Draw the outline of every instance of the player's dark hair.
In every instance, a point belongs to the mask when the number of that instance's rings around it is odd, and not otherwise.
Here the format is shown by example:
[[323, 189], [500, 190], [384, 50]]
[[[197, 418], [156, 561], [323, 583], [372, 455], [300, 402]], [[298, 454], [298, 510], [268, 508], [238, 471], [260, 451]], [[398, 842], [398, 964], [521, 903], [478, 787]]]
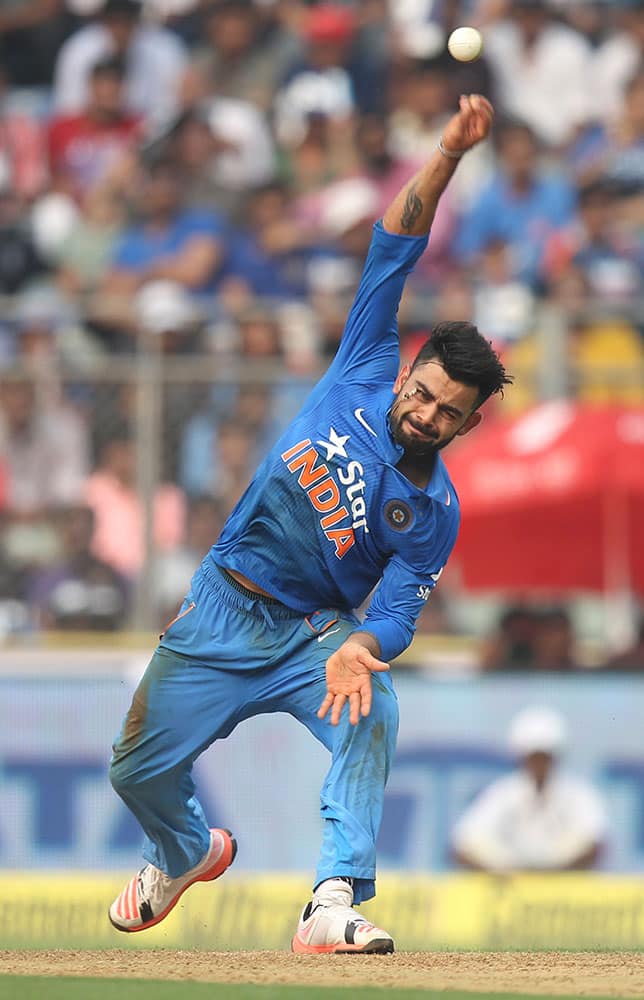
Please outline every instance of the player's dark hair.
[[478, 389], [477, 408], [494, 393], [503, 393], [503, 385], [512, 384], [513, 377], [507, 374], [497, 354], [489, 341], [484, 338], [475, 325], [468, 322], [443, 322], [436, 326], [414, 359], [411, 370], [432, 360], [438, 360], [450, 379]]

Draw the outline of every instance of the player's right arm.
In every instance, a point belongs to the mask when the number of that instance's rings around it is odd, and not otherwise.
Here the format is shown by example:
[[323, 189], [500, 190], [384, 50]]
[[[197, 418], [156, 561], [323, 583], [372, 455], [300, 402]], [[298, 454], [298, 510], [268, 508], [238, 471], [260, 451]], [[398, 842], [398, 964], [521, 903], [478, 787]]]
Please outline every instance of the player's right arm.
[[464, 152], [489, 135], [494, 110], [486, 99], [477, 95], [460, 98], [460, 109], [448, 123], [443, 133], [442, 152], [438, 149], [392, 201], [383, 218], [376, 226], [358, 290], [346, 324], [341, 343], [333, 363], [311, 398], [313, 404], [339, 379], [355, 379], [368, 382], [394, 380], [399, 369], [397, 311], [406, 279], [426, 247], [428, 234], [440, 198], [456, 168], [459, 160], [447, 155], [453, 151]]
[[429, 233], [440, 198], [455, 171], [461, 156], [475, 145], [486, 138], [491, 128], [494, 113], [491, 103], [482, 95], [461, 95], [459, 102], [459, 110], [450, 120], [444, 130], [440, 145], [427, 162], [394, 198], [383, 216], [383, 225], [386, 231], [396, 235], [421, 236]]

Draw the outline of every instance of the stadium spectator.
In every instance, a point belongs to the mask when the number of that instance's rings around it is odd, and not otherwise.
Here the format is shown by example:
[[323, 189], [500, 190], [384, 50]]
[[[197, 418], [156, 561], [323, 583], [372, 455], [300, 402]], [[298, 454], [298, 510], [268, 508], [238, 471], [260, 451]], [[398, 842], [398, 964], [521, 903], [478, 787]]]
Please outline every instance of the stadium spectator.
[[496, 629], [482, 643], [479, 661], [481, 669], [488, 671], [550, 671], [554, 672], [575, 670], [579, 667], [575, 654], [575, 634], [570, 615], [564, 606], [541, 607], [519, 604], [508, 607], [502, 614]]
[[126, 68], [120, 57], [106, 57], [94, 64], [89, 75], [87, 104], [79, 113], [55, 116], [49, 124], [48, 139], [49, 165], [54, 184], [80, 200], [96, 185], [104, 182], [117, 161], [126, 154], [142, 135], [141, 117], [126, 111], [123, 86]]
[[320, 231], [320, 217], [314, 224], [294, 203], [286, 184], [277, 181], [264, 185], [246, 196], [242, 224], [232, 231], [223, 276], [243, 283], [251, 295], [259, 298], [286, 301], [306, 298], [309, 291], [309, 275], [311, 259], [323, 249]]
[[30, 201], [45, 188], [48, 181], [44, 129], [37, 116], [17, 107], [11, 107], [9, 97], [6, 65], [0, 65], [0, 187], [10, 187], [23, 203]]
[[[162, 24], [170, 28], [189, 44], [194, 43], [195, 38], [199, 36], [199, 24], [198, 9], [201, 0], [143, 0], [146, 19], [156, 24]], [[67, 2], [86, 3], [88, 0], [69, 0]]]
[[576, 130], [588, 121], [594, 109], [589, 85], [591, 80], [591, 48], [583, 34], [558, 21], [546, 0], [515, 0], [507, 5], [507, 15], [500, 20], [485, 27], [485, 50], [496, 79], [495, 92], [504, 115], [524, 119], [544, 145], [559, 148], [574, 137]]
[[[321, 10], [317, 17], [311, 15], [310, 9], [314, 4], [301, 4], [298, 12], [293, 4], [293, 15], [285, 14], [294, 31], [310, 50], [315, 43], [332, 50], [334, 44], [339, 44], [343, 53], [343, 64], [351, 78], [354, 100], [360, 114], [383, 113], [388, 105], [388, 79], [397, 58], [395, 47], [392, 43], [391, 10], [387, 0], [369, 0], [363, 3], [346, 3], [342, 0], [337, 3], [333, 0], [329, 3], [322, 2], [317, 5]], [[338, 8], [349, 7], [352, 19], [347, 22], [346, 13]], [[342, 42], [343, 33], [347, 34], [346, 42]]]
[[12, 294], [23, 288], [32, 280], [41, 276], [46, 271], [47, 266], [36, 245], [32, 231], [25, 216], [24, 205], [6, 177], [5, 182], [0, 177], [0, 294]]
[[36, 251], [49, 270], [54, 268], [58, 255], [80, 214], [79, 207], [69, 194], [50, 188], [38, 197], [31, 208], [29, 216], [29, 231]]
[[344, 179], [355, 171], [357, 162], [355, 150], [352, 140], [352, 121], [338, 121], [331, 115], [315, 112], [302, 119], [300, 127], [281, 140], [280, 159], [280, 173], [295, 194], [300, 195], [315, 193], [323, 186], [337, 180]]
[[305, 133], [307, 120], [314, 116], [329, 118], [340, 124], [349, 122], [356, 109], [356, 93], [350, 67], [351, 46], [357, 28], [355, 14], [349, 7], [323, 3], [308, 10], [303, 21], [304, 50], [302, 60], [298, 59], [287, 71], [284, 80], [274, 96], [277, 135], [281, 141], [288, 142]]
[[272, 138], [265, 119], [258, 110], [248, 103], [215, 98], [185, 113], [165, 141], [159, 144], [165, 155], [175, 163], [182, 177], [185, 206], [214, 208], [233, 220], [245, 218], [247, 199], [257, 189], [270, 182], [275, 172], [275, 152]]
[[534, 324], [536, 299], [530, 287], [519, 280], [513, 273], [512, 251], [509, 245], [502, 240], [493, 239], [483, 247], [479, 256], [479, 265], [472, 277], [474, 296], [474, 321], [499, 348], [522, 338], [530, 332]]
[[570, 614], [565, 606], [553, 606], [541, 609], [537, 616], [537, 626], [534, 638], [534, 660], [533, 669], [538, 671], [565, 672], [578, 669], [579, 665], [575, 653], [575, 634]]
[[137, 325], [140, 333], [157, 338], [162, 353], [169, 354], [191, 353], [200, 350], [203, 327], [203, 315], [183, 285], [175, 281], [163, 279], [147, 282], [136, 294], [133, 301]]
[[149, 282], [158, 281], [176, 282], [190, 292], [195, 301], [214, 290], [224, 254], [223, 237], [225, 226], [223, 220], [209, 209], [184, 208], [182, 202], [182, 183], [180, 173], [170, 161], [157, 161], [144, 170], [136, 190], [138, 217], [117, 241], [111, 266], [102, 283], [100, 300], [96, 300], [95, 326], [107, 331], [107, 339], [119, 343], [119, 333], [137, 335], [137, 318], [132, 308], [132, 296]]
[[[280, 410], [281, 392], [289, 396], [297, 394], [297, 386], [293, 386], [288, 376], [275, 387], [263, 382], [215, 386], [202, 405], [187, 422], [180, 446], [180, 482], [190, 496], [208, 495], [216, 498], [227, 514], [249, 481], [251, 469], [261, 448], [272, 446], [290, 413], [288, 409], [285, 414]], [[255, 309], [239, 316], [237, 326], [238, 350], [248, 369], [255, 362], [273, 362], [273, 366], [283, 363], [279, 327], [275, 317], [265, 310]]]
[[600, 120], [607, 122], [619, 115], [628, 82], [644, 59], [644, 10], [639, 0], [612, 0], [610, 4], [600, 4], [604, 9], [604, 32], [593, 53], [591, 69], [588, 78], [591, 94]]
[[390, 123], [388, 118], [381, 114], [372, 113], [367, 115], [362, 115], [356, 124], [355, 141], [358, 163], [358, 169], [361, 175], [366, 177], [378, 190], [377, 214], [381, 215], [400, 186], [403, 178], [411, 176], [421, 165], [421, 159], [413, 157], [404, 157], [395, 155], [391, 147], [390, 138]]
[[414, 60], [403, 66], [392, 89], [395, 99], [389, 120], [390, 140], [390, 149], [398, 158], [424, 159], [435, 145], [452, 108], [449, 63], [444, 55], [426, 60]]
[[631, 645], [612, 656], [607, 661], [603, 666], [604, 670], [620, 672], [639, 673], [644, 671], [644, 613], [640, 613], [635, 639]]
[[309, 263], [308, 276], [311, 299], [322, 330], [322, 352], [327, 357], [333, 357], [343, 330], [342, 310], [348, 308], [359, 278], [362, 260], [370, 239], [373, 219], [378, 199], [377, 190], [368, 179], [361, 177], [349, 177], [335, 183], [322, 192], [318, 230], [326, 245], [323, 251], [314, 255]]
[[43, 386], [36, 387], [33, 381], [23, 378], [3, 382], [0, 394], [0, 454], [4, 456], [7, 476], [7, 506], [12, 513], [33, 517], [56, 506], [78, 501], [81, 495], [84, 481], [89, 469], [89, 445], [87, 427], [72, 405], [47, 398], [48, 394]]
[[580, 187], [578, 194], [578, 212], [568, 227], [555, 232], [547, 242], [544, 253], [543, 270], [545, 278], [550, 281], [559, 278], [570, 267], [581, 272], [588, 293], [602, 299], [604, 304], [609, 300], [614, 303], [633, 301], [639, 294], [644, 274], [644, 258], [635, 225], [627, 226], [615, 185], [603, 178]]
[[55, 364], [57, 357], [69, 359], [70, 355], [67, 344], [69, 335], [77, 324], [78, 312], [75, 304], [69, 301], [52, 285], [43, 283], [29, 286], [22, 292], [14, 297], [12, 319], [16, 337], [15, 352], [16, 360], [33, 368], [43, 370], [48, 364]]
[[483, 188], [474, 203], [462, 216], [456, 243], [456, 254], [476, 269], [485, 247], [493, 240], [500, 240], [508, 244], [512, 257], [512, 276], [536, 288], [538, 284], [546, 242], [553, 232], [571, 223], [575, 209], [575, 190], [561, 169], [548, 169], [540, 162], [538, 141], [529, 126], [521, 122], [507, 121], [497, 127], [496, 136], [498, 167], [489, 183]]
[[[549, 306], [560, 310], [566, 326], [566, 341], [562, 353], [568, 363], [566, 392], [569, 398], [590, 403], [623, 403], [629, 405], [640, 405], [644, 399], [644, 387], [638, 373], [643, 357], [641, 342], [637, 330], [627, 317], [616, 314], [603, 316], [596, 300], [592, 298], [581, 271], [569, 269], [550, 285]], [[529, 335], [506, 348], [505, 359], [524, 376], [518, 380], [509, 405], [516, 413], [523, 412], [539, 400], [537, 376], [540, 359], [539, 343], [536, 335]]]
[[192, 55], [190, 71], [184, 85], [184, 99], [187, 105], [215, 95], [248, 102], [265, 112], [269, 111], [273, 97], [289, 66], [301, 52], [300, 41], [277, 20], [251, 0], [216, 0], [207, 5], [202, 13], [202, 35]]
[[526, 871], [564, 871], [593, 868], [598, 862], [607, 837], [608, 825], [604, 804], [596, 789], [587, 780], [560, 771], [560, 759], [567, 740], [566, 726], [562, 717], [551, 709], [534, 706], [521, 710], [511, 722], [507, 745], [517, 764], [516, 770], [498, 779], [482, 791], [457, 822], [451, 838], [454, 861], [470, 869], [499, 873]]
[[27, 631], [30, 624], [30, 617], [27, 598], [28, 569], [12, 549], [11, 515], [3, 507], [2, 498], [0, 495], [0, 640], [4, 640], [10, 634]]
[[232, 204], [239, 206], [243, 194], [266, 183], [276, 175], [276, 159], [273, 140], [265, 115], [250, 102], [215, 96], [201, 106], [200, 112], [204, 115], [213, 134], [217, 153], [213, 166], [214, 177], [224, 193], [237, 196], [237, 201]]
[[602, 180], [612, 186], [615, 192], [624, 196], [641, 194], [644, 190], [644, 60], [626, 84], [624, 99], [619, 112], [609, 121], [584, 130], [572, 147], [569, 157], [572, 167], [583, 184], [596, 180]]
[[73, 5], [62, 0], [27, 0], [27, 2], [14, 2], [2, 4], [0, 12], [0, 62], [6, 74], [11, 87], [33, 90], [50, 87], [56, 57], [61, 45], [79, 21], [72, 9]]
[[91, 189], [86, 195], [83, 202], [83, 211], [75, 218], [67, 236], [57, 252], [55, 278], [57, 286], [69, 299], [78, 303], [87, 311], [92, 312], [91, 295], [100, 288], [110, 266], [115, 246], [125, 224], [125, 203], [118, 190], [112, 184], [104, 183]]
[[[136, 487], [136, 458], [134, 444], [127, 428], [113, 428], [99, 447], [97, 467], [84, 484], [83, 495], [85, 502], [93, 511], [95, 523], [91, 546], [92, 554], [128, 580], [133, 580], [141, 569], [144, 558], [144, 508]], [[154, 499], [154, 544], [161, 551], [168, 551], [180, 545], [183, 536], [185, 520], [184, 494], [175, 486], [167, 483], [159, 486]]]
[[163, 27], [142, 23], [140, 17], [142, 6], [137, 0], [104, 0], [97, 12], [95, 21], [82, 27], [67, 40], [59, 52], [55, 68], [53, 98], [56, 111], [60, 114], [81, 113], [87, 103], [91, 72], [97, 61], [110, 56], [119, 56], [126, 64], [125, 83], [128, 107], [132, 113], [143, 116], [152, 133], [172, 121], [180, 109], [180, 91], [188, 61], [187, 51], [178, 37]]
[[182, 176], [184, 184], [184, 203], [188, 206], [216, 205], [228, 213], [231, 207], [224, 199], [225, 195], [215, 177], [216, 157], [223, 146], [216, 138], [209, 124], [206, 114], [193, 108], [183, 114], [162, 147], [167, 155], [177, 166]]
[[199, 562], [219, 535], [225, 519], [225, 513], [215, 499], [209, 496], [196, 496], [189, 500], [186, 511], [186, 529], [184, 542], [172, 551], [158, 554], [155, 559], [154, 572], [155, 604], [158, 610], [158, 622], [161, 627], [177, 614], [194, 571], [195, 561]]
[[58, 559], [34, 572], [29, 582], [28, 599], [31, 612], [39, 627], [69, 631], [90, 630], [112, 630], [123, 628], [127, 623], [127, 609], [128, 589], [124, 580], [111, 566], [95, 557], [89, 549], [94, 529], [94, 515], [91, 508], [79, 505], [60, 509], [56, 513], [62, 550]]
[[330, 253], [339, 258], [345, 274], [351, 281], [350, 288], [357, 281], [360, 271], [360, 262], [370, 241], [372, 233], [372, 220], [377, 209], [378, 199], [378, 191], [371, 181], [365, 178], [356, 177], [340, 181], [331, 187], [323, 201], [320, 223], [322, 232], [331, 243]]
[[438, 286], [432, 299], [431, 315], [434, 322], [454, 321], [456, 316], [465, 314], [472, 315], [474, 308], [473, 286], [471, 281], [467, 280], [465, 272], [461, 269], [450, 273]]
[[237, 417], [220, 421], [217, 431], [214, 455], [211, 460], [211, 492], [224, 512], [229, 513], [243, 494], [249, 484], [252, 474], [252, 462], [255, 450], [256, 428], [252, 424], [243, 422]]
[[514, 671], [532, 670], [535, 663], [535, 637], [538, 625], [536, 612], [527, 605], [517, 604], [509, 607], [502, 613], [495, 631], [484, 640], [479, 655], [479, 665], [483, 671], [509, 670]]

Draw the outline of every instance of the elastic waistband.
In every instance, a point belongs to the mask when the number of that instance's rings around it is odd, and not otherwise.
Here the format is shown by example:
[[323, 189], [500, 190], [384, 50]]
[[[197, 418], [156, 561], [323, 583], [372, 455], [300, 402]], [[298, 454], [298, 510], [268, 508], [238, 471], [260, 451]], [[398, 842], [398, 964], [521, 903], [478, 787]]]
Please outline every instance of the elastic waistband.
[[257, 601], [263, 604], [274, 606], [284, 606], [280, 601], [275, 598], [269, 596], [252, 590], [244, 586], [231, 574], [221, 566], [214, 564], [216, 568], [223, 577], [229, 586], [236, 590], [248, 599]]
[[228, 604], [249, 614], [264, 617], [269, 614], [271, 619], [295, 619], [304, 617], [302, 613], [285, 605], [276, 599], [250, 590], [242, 585], [223, 568], [210, 559], [206, 559], [201, 565], [200, 570], [208, 585], [218, 591]]

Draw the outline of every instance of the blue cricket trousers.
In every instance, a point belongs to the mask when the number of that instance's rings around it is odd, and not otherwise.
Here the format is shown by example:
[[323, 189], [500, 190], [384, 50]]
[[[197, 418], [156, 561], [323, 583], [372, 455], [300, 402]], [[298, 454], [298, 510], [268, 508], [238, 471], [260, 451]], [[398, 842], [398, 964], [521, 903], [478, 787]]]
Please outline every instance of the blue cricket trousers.
[[336, 728], [316, 714], [326, 692], [325, 661], [358, 624], [354, 616], [331, 609], [321, 609], [305, 617], [282, 604], [248, 593], [207, 559], [196, 573], [178, 617], [166, 630], [135, 693], [115, 746], [109, 774], [114, 788], [139, 821], [145, 833], [144, 858], [174, 878], [196, 865], [209, 848], [209, 829], [190, 774], [195, 760], [213, 741], [228, 736], [240, 721], [264, 713], [287, 712], [301, 722], [331, 753], [331, 765], [321, 790], [323, 841], [314, 884], [339, 874], [353, 877], [356, 904], [375, 895], [375, 843], [381, 819], [385, 786], [395, 747], [398, 725], [398, 703], [389, 674], [372, 674], [373, 700], [370, 715], [351, 727], [346, 706]]

